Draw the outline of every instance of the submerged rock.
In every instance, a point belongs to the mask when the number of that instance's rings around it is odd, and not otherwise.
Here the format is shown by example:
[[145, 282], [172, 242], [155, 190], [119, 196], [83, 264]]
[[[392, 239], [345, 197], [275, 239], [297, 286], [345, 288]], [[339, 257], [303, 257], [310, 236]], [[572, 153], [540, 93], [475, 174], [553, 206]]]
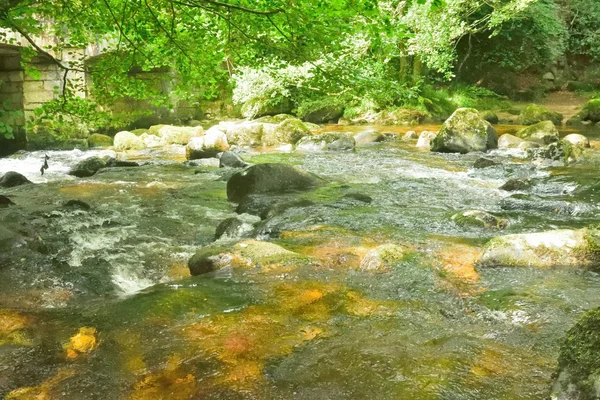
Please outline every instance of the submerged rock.
[[64, 206], [66, 208], [81, 209], [79, 210], [89, 211], [92, 207], [87, 203], [81, 200], [73, 199], [75, 200], [70, 200], [65, 203]]
[[6, 196], [2, 195], [0, 195], [0, 208], [4, 208], [15, 204], [11, 199]]
[[318, 184], [320, 179], [316, 176], [286, 164], [274, 163], [266, 163], [252, 166], [243, 171], [232, 176], [227, 183], [227, 196], [230, 201], [239, 202], [245, 197], [252, 194], [271, 193], [282, 193], [291, 191], [306, 190], [313, 188]]
[[383, 271], [389, 268], [392, 263], [400, 261], [405, 257], [405, 251], [403, 247], [393, 244], [383, 244], [369, 251], [360, 262], [359, 269], [365, 271]]
[[525, 267], [548, 268], [560, 267], [577, 268], [585, 268], [596, 270], [600, 268], [600, 237], [599, 232], [591, 229], [569, 230], [566, 229], [535, 233], [517, 234], [497, 237], [489, 241], [485, 246], [478, 263], [479, 267]]
[[296, 150], [309, 151], [340, 151], [353, 150], [356, 144], [354, 137], [346, 133], [323, 133], [323, 134], [307, 136], [303, 137], [296, 145]]
[[524, 140], [533, 142], [538, 143], [542, 145], [547, 145], [559, 141], [559, 133], [557, 129], [552, 121], [543, 121], [519, 130], [516, 134], [516, 136]]
[[520, 191], [525, 190], [531, 187], [532, 183], [529, 179], [525, 179], [516, 178], [512, 179], [509, 179], [506, 183], [499, 187], [499, 189], [507, 191]]
[[571, 144], [575, 146], [578, 146], [582, 148], [589, 148], [590, 146], [590, 142], [588, 138], [583, 135], [579, 134], [570, 134], [566, 136], [562, 139], [562, 140]]
[[561, 345], [558, 363], [557, 379], [553, 386], [551, 398], [557, 400], [594, 400], [600, 398], [600, 308], [596, 308], [586, 312], [583, 316], [567, 333]]
[[435, 132], [427, 131], [423, 131], [419, 136], [418, 140], [416, 144], [416, 147], [422, 149], [430, 150], [432, 141], [436, 138], [437, 134]]
[[498, 165], [500, 165], [500, 163], [494, 160], [484, 157], [479, 157], [474, 163], [473, 168], [478, 169], [482, 169]]
[[88, 137], [88, 144], [90, 148], [99, 147], [108, 147], [113, 145], [113, 139], [109, 136], [101, 134], [93, 134]]
[[544, 121], [551, 121], [556, 125], [560, 125], [563, 119], [563, 115], [559, 113], [551, 111], [544, 107], [539, 105], [534, 104], [530, 104], [523, 109], [519, 117], [519, 123], [523, 125], [532, 125]]
[[219, 167], [221, 168], [225, 167], [236, 168], [247, 168], [250, 164], [244, 161], [235, 153], [231, 151], [224, 151], [219, 160]]
[[[238, 217], [233, 217], [223, 220], [217, 227], [215, 233], [215, 239], [227, 238], [232, 239], [238, 239], [251, 234], [255, 230], [253, 225]], [[255, 223], [261, 221], [256, 217], [252, 217], [256, 219]]]
[[10, 171], [4, 174], [0, 179], [0, 187], [10, 188], [26, 184], [30, 184], [33, 183], [24, 176], [18, 172]]
[[114, 138], [114, 145], [115, 149], [119, 151], [132, 150], [143, 150], [146, 146], [141, 138], [130, 132], [126, 131], [122, 131], [117, 133]]
[[374, 200], [371, 196], [364, 194], [356, 192], [351, 192], [353, 193], [348, 193], [343, 196], [342, 199], [348, 199], [357, 201], [368, 204], [372, 202]]
[[508, 226], [508, 221], [497, 217], [487, 212], [478, 210], [471, 210], [455, 214], [450, 218], [458, 225], [468, 227], [479, 227], [486, 228], [503, 229]]
[[216, 271], [223, 268], [230, 267], [248, 269], [252, 269], [258, 267], [264, 267], [274, 264], [292, 265], [304, 262], [306, 258], [298, 254], [285, 249], [282, 247], [272, 243], [254, 240], [248, 240], [232, 245], [223, 245], [215, 244], [199, 249], [189, 261], [188, 265], [191, 275], [195, 276]]
[[105, 168], [107, 166], [105, 162], [97, 156], [93, 156], [79, 162], [74, 166], [73, 166], [69, 172], [69, 175], [75, 176], [80, 178], [94, 176], [101, 168]]
[[498, 138], [497, 133], [490, 123], [483, 119], [479, 114], [477, 110], [468, 108], [459, 108], [445, 121], [436, 137], [431, 143], [431, 151], [438, 152], [466, 153], [476, 151], [485, 151], [489, 149], [497, 148]]
[[225, 133], [215, 128], [210, 128], [204, 136], [197, 137], [193, 137], [186, 146], [186, 159], [191, 160], [216, 157], [214, 156], [229, 149], [229, 145]]

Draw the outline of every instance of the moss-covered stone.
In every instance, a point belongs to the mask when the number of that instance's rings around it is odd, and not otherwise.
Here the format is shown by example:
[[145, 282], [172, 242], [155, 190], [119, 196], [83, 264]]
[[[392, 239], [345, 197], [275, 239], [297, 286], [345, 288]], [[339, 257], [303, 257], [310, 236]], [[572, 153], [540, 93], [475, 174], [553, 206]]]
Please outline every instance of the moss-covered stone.
[[276, 125], [272, 126], [265, 125], [263, 128], [263, 134], [262, 141], [265, 146], [272, 146], [284, 144], [295, 144], [304, 137], [311, 135], [311, 131], [307, 126], [307, 125], [298, 119], [294, 118], [288, 118]]
[[600, 122], [600, 98], [596, 98], [591, 100], [586, 103], [582, 109], [577, 115], [577, 119], [584, 121], [590, 121], [594, 123]]
[[337, 122], [344, 112], [344, 107], [337, 98], [324, 98], [319, 100], [301, 104], [298, 108], [298, 116], [308, 122], [318, 124], [330, 122]]
[[497, 148], [498, 138], [497, 133], [490, 123], [481, 118], [477, 110], [468, 108], [459, 108], [443, 124], [435, 139], [431, 143], [431, 151], [438, 152], [465, 153], [476, 151], [485, 151], [489, 149]]
[[559, 141], [559, 133], [556, 127], [552, 121], [543, 121], [521, 129], [516, 134], [517, 137], [527, 141], [538, 143], [542, 145], [547, 145]]
[[495, 267], [499, 266], [549, 268], [561, 267], [574, 268], [585, 268], [593, 270], [600, 270], [600, 247], [598, 243], [598, 231], [591, 229], [569, 230], [565, 229], [537, 233], [517, 234], [497, 237], [489, 241], [485, 246], [478, 263], [479, 267]]
[[276, 163], [269, 163], [267, 164], [260, 164], [252, 166], [232, 176], [227, 183], [227, 196], [230, 201], [240, 202], [244, 197], [252, 194], [275, 193], [281, 193], [298, 190], [308, 190], [319, 184], [319, 178], [313, 175], [289, 165]]
[[505, 229], [508, 225], [508, 221], [497, 217], [484, 211], [476, 210], [470, 210], [454, 214], [451, 218], [457, 225], [465, 227], [476, 227], [496, 229]]
[[305, 263], [309, 260], [302, 255], [289, 251], [278, 245], [268, 242], [253, 240], [247, 240], [231, 245], [224, 245], [218, 244], [212, 245], [199, 249], [189, 261], [188, 265], [191, 275], [199, 275], [216, 271], [223, 268], [228, 267], [247, 269], [252, 268], [260, 268], [267, 267], [274, 264], [282, 265], [300, 265]]
[[386, 271], [393, 263], [401, 261], [405, 257], [406, 253], [403, 247], [393, 244], [383, 244], [369, 251], [360, 262], [359, 269], [365, 271]]
[[561, 399], [596, 400], [600, 398], [600, 307], [588, 311], [568, 332], [561, 346], [558, 370], [558, 378], [553, 387], [552, 398]]
[[108, 147], [113, 145], [113, 139], [109, 136], [101, 134], [92, 134], [88, 139], [88, 143], [89, 147], [93, 148], [94, 147]]
[[519, 123], [523, 125], [531, 125], [536, 124], [543, 121], [551, 121], [556, 125], [560, 125], [563, 119], [563, 115], [559, 113], [551, 111], [544, 107], [539, 105], [534, 104], [530, 104], [523, 109], [519, 117]]
[[498, 124], [499, 120], [499, 118], [497, 114], [492, 111], [488, 111], [490, 110], [486, 111], [482, 111], [480, 114], [483, 119], [492, 124]]

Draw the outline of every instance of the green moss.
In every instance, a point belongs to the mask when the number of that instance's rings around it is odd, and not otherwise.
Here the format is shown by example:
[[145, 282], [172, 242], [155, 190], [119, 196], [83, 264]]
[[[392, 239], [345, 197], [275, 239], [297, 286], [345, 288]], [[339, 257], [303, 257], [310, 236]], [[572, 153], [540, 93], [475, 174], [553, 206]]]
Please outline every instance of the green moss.
[[586, 103], [581, 111], [577, 115], [577, 119], [595, 122], [600, 122], [600, 98], [596, 98], [591, 100]]
[[570, 384], [574, 384], [580, 393], [579, 400], [593, 400], [598, 398], [597, 389], [594, 387], [596, 382], [600, 379], [600, 307], [587, 312], [579, 321], [576, 325], [569, 330], [562, 344], [559, 360], [559, 371], [568, 373]]

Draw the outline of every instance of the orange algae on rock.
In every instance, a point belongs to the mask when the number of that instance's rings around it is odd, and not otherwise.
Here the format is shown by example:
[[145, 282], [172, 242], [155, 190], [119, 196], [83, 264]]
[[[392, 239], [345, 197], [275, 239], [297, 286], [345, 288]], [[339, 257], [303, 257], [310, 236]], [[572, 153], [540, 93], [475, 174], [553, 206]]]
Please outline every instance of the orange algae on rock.
[[70, 359], [74, 359], [84, 354], [90, 353], [97, 348], [98, 344], [96, 336], [96, 328], [90, 327], [81, 327], [78, 332], [78, 333], [71, 337], [68, 344], [64, 346], [66, 353], [66, 357]]

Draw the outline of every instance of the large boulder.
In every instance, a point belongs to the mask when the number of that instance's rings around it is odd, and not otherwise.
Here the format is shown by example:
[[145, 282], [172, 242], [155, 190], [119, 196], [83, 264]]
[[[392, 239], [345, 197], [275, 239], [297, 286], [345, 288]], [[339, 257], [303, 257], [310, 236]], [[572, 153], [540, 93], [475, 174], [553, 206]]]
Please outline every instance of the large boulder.
[[340, 151], [353, 150], [356, 144], [353, 135], [346, 133], [337, 133], [325, 133], [317, 135], [305, 136], [296, 144], [296, 150], [309, 151]]
[[142, 139], [134, 134], [130, 132], [126, 131], [122, 131], [117, 133], [114, 138], [114, 145], [115, 149], [119, 151], [132, 150], [141, 150], [146, 147]]
[[209, 129], [204, 136], [197, 137], [193, 137], [186, 146], [186, 158], [190, 160], [215, 157], [217, 154], [229, 150], [226, 134], [214, 127]]
[[590, 146], [590, 142], [588, 138], [583, 135], [574, 133], [575, 134], [570, 134], [564, 137], [563, 141], [570, 143], [572, 145], [577, 146], [583, 148], [589, 148]]
[[576, 120], [585, 121], [589, 121], [593, 123], [600, 122], [600, 98], [596, 98], [591, 100], [586, 103], [581, 111], [576, 115]]
[[534, 142], [543, 145], [547, 145], [559, 141], [559, 133], [556, 127], [552, 121], [543, 121], [527, 127], [520, 130], [516, 133], [516, 136], [524, 140]]
[[600, 399], [600, 307], [587, 311], [582, 317], [567, 333], [561, 344], [558, 366], [557, 378], [553, 387], [551, 398], [558, 400], [593, 400]]
[[556, 125], [560, 125], [563, 119], [563, 115], [559, 113], [551, 111], [542, 106], [534, 104], [530, 104], [522, 110], [518, 120], [520, 124], [525, 125], [531, 125], [536, 124], [543, 121], [551, 121]]
[[465, 153], [476, 151], [485, 151], [489, 149], [497, 148], [498, 136], [491, 124], [482, 118], [477, 110], [468, 108], [459, 108], [445, 121], [436, 137], [431, 143], [431, 151], [438, 152]]
[[79, 162], [74, 166], [73, 166], [69, 172], [69, 174], [80, 178], [93, 176], [95, 174], [102, 168], [107, 166], [105, 162], [97, 156], [93, 156]]
[[215, 244], [199, 249], [189, 261], [188, 265], [191, 275], [194, 276], [216, 271], [223, 268], [228, 267], [247, 269], [253, 269], [257, 267], [266, 267], [273, 264], [282, 265], [294, 265], [303, 262], [306, 258], [298, 254], [285, 249], [282, 247], [272, 243], [254, 240], [247, 240], [233, 245], [225, 245]]
[[239, 202], [247, 196], [252, 194], [275, 193], [281, 193], [299, 190], [308, 190], [319, 184], [319, 178], [314, 175], [301, 170], [287, 164], [273, 163], [253, 165], [252, 166], [232, 176], [227, 183], [227, 196], [230, 201]]
[[4, 174], [0, 179], [0, 187], [8, 188], [22, 185], [27, 184], [33, 183], [26, 178], [26, 177], [19, 173], [13, 171], [9, 171]]
[[93, 134], [88, 137], [88, 144], [90, 148], [99, 147], [108, 147], [113, 145], [113, 139], [109, 136], [101, 134]]
[[158, 131], [158, 136], [163, 140], [165, 144], [171, 144], [186, 145], [192, 138], [202, 136], [204, 132], [202, 126], [189, 127], [179, 126], [163, 125]]
[[585, 268], [596, 270], [600, 268], [600, 232], [590, 229], [569, 230], [565, 229], [551, 231], [501, 236], [491, 239], [485, 246], [478, 263], [479, 267], [526, 267], [547, 268], [560, 267]]

